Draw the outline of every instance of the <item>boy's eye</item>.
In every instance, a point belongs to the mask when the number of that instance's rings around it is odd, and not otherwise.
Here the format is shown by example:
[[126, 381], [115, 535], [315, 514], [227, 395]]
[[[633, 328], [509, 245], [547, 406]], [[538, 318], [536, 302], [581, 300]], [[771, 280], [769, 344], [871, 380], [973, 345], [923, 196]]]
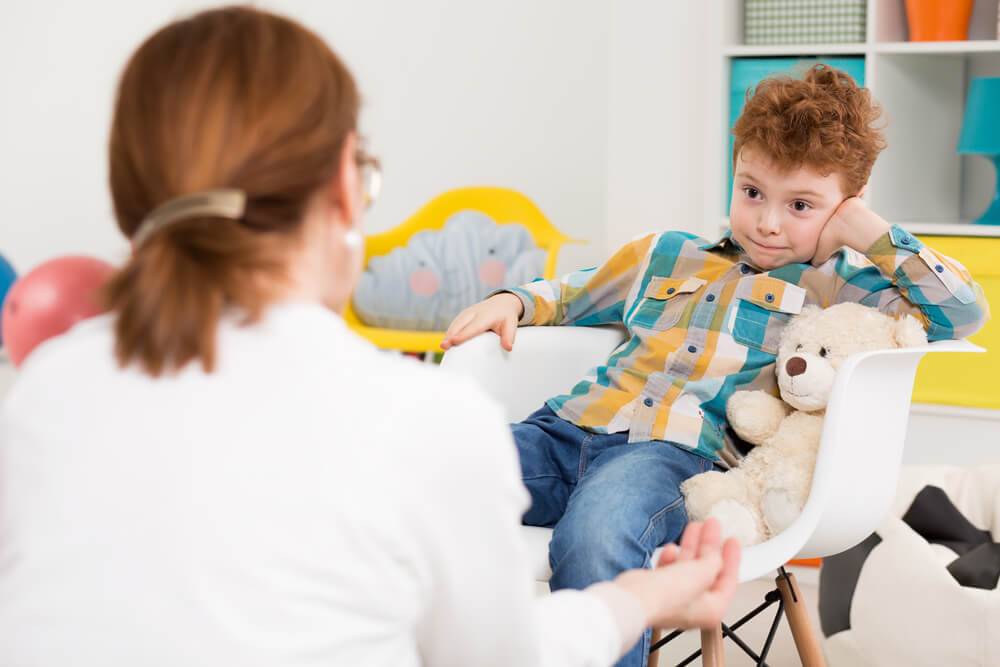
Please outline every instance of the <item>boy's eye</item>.
[[743, 188], [746, 195], [751, 199], [758, 199], [761, 195], [760, 191], [756, 188], [751, 186], [747, 186]]
[[793, 209], [797, 212], [804, 212], [812, 208], [807, 202], [801, 200], [797, 200], [792, 203]]

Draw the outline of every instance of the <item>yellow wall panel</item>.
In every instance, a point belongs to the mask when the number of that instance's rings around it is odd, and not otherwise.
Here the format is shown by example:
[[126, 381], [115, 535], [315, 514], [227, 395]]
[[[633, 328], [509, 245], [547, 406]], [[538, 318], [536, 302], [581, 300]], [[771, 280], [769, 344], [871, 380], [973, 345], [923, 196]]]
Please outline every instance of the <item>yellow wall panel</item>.
[[990, 304], [993, 317], [970, 341], [987, 349], [986, 354], [940, 355], [926, 355], [919, 368], [913, 398], [917, 402], [945, 404], [966, 407], [1000, 409], [1000, 311], [1000, 238], [974, 237], [920, 236], [921, 240], [934, 249], [962, 263], [982, 287]]

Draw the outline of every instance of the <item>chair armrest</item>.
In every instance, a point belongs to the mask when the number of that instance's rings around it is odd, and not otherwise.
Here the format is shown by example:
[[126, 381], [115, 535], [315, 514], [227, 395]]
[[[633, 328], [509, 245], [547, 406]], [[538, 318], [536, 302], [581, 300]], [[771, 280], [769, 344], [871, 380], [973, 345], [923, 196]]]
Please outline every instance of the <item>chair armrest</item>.
[[602, 362], [625, 340], [625, 331], [619, 327], [524, 327], [518, 330], [513, 350], [509, 353], [501, 348], [498, 337], [489, 331], [451, 349], [445, 354], [441, 364], [443, 370], [471, 376], [492, 396], [504, 406], [508, 420], [521, 420], [542, 406], [545, 400], [570, 391], [589, 371]]

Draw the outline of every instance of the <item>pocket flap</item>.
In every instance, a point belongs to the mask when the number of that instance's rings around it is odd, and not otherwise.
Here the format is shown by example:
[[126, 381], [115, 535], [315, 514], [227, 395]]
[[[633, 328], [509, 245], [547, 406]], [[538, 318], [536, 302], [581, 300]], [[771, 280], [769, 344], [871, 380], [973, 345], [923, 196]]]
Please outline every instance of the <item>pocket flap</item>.
[[753, 303], [770, 311], [797, 314], [801, 311], [805, 301], [806, 290], [801, 287], [767, 275], [757, 275], [740, 280], [735, 293], [736, 297]]
[[652, 277], [644, 293], [643, 297], [661, 300], [666, 300], [682, 294], [689, 294], [695, 292], [708, 282], [706, 280], [694, 277], [677, 279], [673, 278], [657, 277]]

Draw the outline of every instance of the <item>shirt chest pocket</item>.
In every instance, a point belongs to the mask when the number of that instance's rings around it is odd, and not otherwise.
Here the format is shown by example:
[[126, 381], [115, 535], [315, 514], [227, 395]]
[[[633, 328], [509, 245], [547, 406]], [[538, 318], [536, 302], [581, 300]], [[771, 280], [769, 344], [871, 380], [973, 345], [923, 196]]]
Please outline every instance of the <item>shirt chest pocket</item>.
[[696, 292], [707, 282], [699, 278], [678, 278], [652, 277], [635, 306], [627, 323], [631, 327], [636, 327], [654, 330], [666, 330], [677, 324]]
[[742, 345], [773, 355], [777, 355], [780, 335], [792, 317], [800, 312], [805, 302], [806, 291], [800, 287], [766, 275], [745, 277], [739, 281], [728, 318], [728, 328], [733, 338]]

